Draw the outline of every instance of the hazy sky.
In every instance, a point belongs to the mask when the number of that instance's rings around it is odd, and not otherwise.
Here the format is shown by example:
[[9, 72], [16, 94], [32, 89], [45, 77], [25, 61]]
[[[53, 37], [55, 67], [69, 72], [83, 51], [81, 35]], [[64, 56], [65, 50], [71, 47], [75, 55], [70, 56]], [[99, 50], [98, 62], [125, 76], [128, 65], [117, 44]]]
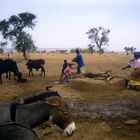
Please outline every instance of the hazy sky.
[[30, 32], [32, 35], [36, 45], [39, 48], [74, 48], [78, 47], [81, 48], [86, 47], [90, 42], [86, 33], [90, 28], [102, 26], [111, 30], [109, 37], [110, 41], [109, 42], [110, 46], [103, 46], [109, 50], [114, 50], [112, 51], [120, 50], [122, 51], [125, 46], [131, 47], [132, 46], [136, 47], [139, 52], [140, 50], [140, 34], [139, 36], [140, 30], [140, 0], [2, 0], [0, 6], [0, 20], [7, 18], [14, 14], [25, 12], [31, 12], [37, 16], [37, 22], [36, 26], [34, 30]]

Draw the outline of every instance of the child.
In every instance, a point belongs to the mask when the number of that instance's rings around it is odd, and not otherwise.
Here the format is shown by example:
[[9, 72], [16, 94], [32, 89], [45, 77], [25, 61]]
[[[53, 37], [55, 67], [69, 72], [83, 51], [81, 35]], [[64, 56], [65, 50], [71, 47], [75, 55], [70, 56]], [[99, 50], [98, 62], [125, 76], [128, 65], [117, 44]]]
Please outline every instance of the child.
[[62, 68], [61, 77], [61, 82], [64, 74], [64, 71], [68, 64], [66, 59], [65, 61], [64, 59], [64, 63]]
[[[71, 64], [66, 61], [68, 60], [64, 60], [64, 62], [61, 74], [61, 81], [62, 81], [66, 80], [68, 83], [69, 79], [69, 75], [70, 77], [72, 73], [72, 65], [73, 65], [75, 64]], [[64, 79], [63, 77], [64, 75]]]

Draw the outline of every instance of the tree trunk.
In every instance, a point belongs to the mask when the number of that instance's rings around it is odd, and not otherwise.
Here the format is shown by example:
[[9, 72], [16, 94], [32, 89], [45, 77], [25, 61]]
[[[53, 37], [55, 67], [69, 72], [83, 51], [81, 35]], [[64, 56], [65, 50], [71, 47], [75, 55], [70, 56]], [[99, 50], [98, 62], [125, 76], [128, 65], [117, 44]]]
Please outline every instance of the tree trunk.
[[102, 54], [101, 46], [102, 44], [100, 42], [100, 44], [96, 41], [97, 48], [99, 49], [99, 54]]
[[26, 61], [27, 59], [26, 50], [24, 48], [23, 50], [23, 56]]

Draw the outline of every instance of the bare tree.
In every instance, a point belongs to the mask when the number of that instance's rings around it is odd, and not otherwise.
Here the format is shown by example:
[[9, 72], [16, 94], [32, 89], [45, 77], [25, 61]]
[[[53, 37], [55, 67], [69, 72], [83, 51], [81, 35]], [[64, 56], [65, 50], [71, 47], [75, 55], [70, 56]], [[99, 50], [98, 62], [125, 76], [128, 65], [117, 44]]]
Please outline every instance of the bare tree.
[[137, 48], [131, 47], [126, 47], [125, 45], [124, 49], [127, 55], [130, 53], [131, 54], [133, 54], [136, 49]]
[[93, 28], [91, 29], [87, 32], [85, 33], [88, 34], [88, 37], [91, 41], [91, 46], [95, 44], [98, 49], [99, 49], [99, 50], [100, 55], [103, 51], [101, 50], [103, 50], [102, 46], [104, 45], [108, 45], [107, 44], [109, 41], [108, 35], [110, 32], [110, 30], [108, 29], [102, 28], [104, 27], [101, 27], [97, 28]]

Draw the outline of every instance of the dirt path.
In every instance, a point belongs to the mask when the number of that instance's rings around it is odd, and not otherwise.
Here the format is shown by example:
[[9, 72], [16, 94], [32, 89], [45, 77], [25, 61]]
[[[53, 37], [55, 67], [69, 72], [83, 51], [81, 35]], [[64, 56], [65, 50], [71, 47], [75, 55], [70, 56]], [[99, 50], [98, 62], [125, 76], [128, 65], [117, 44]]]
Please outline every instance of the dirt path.
[[119, 118], [117, 119], [132, 118], [140, 118], [140, 103], [139, 99], [119, 99], [112, 101], [108, 100], [102, 101], [104, 100], [96, 101], [80, 100], [72, 101], [72, 103], [70, 105], [70, 109], [72, 113], [75, 117], [75, 118], [80, 119], [96, 118], [109, 119], [114, 119]]

